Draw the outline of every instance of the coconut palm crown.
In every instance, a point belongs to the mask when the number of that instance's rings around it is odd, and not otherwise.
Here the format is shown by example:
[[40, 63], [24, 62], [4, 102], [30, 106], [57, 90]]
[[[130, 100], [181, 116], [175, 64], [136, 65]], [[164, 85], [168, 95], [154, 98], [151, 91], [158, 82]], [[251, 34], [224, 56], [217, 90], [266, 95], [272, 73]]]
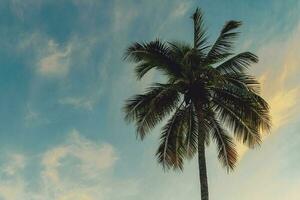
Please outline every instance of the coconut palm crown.
[[253, 63], [258, 62], [258, 57], [250, 52], [245, 52], [237, 54], [233, 54], [233, 44], [239, 33], [235, 30], [242, 25], [240, 21], [228, 21], [223, 27], [214, 44], [208, 45], [206, 29], [203, 22], [203, 14], [198, 7], [192, 16], [194, 27], [194, 40], [192, 45], [182, 42], [164, 42], [159, 39], [149, 42], [132, 44], [125, 53], [125, 59], [136, 63], [135, 72], [138, 79], [142, 79], [144, 75], [154, 68], [166, 76], [166, 83], [155, 83], [147, 89], [145, 93], [134, 96], [126, 101], [124, 108], [126, 114], [125, 119], [129, 122], [135, 122], [138, 138], [143, 139], [161, 122], [166, 122], [162, 127], [159, 146], [156, 153], [158, 161], [165, 169], [183, 169], [184, 161], [198, 155], [199, 172], [200, 178], [201, 200], [209, 200], [208, 190], [205, 148], [213, 141], [216, 145], [219, 160], [228, 172], [234, 169], [237, 161], [237, 154], [234, 138], [251, 148], [261, 144], [261, 132], [268, 132], [270, 128], [269, 105], [260, 95], [260, 89], [259, 82], [252, 76], [247, 73], [248, 67]]

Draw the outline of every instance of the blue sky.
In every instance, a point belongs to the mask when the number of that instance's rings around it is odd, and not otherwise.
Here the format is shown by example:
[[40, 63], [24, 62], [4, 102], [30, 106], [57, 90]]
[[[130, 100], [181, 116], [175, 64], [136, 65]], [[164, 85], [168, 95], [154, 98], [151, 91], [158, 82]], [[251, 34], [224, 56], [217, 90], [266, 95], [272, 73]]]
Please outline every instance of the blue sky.
[[242, 33], [237, 46], [237, 51], [251, 50], [259, 56], [260, 62], [251, 69], [251, 73], [256, 75], [262, 83], [262, 95], [269, 101], [274, 125], [271, 135], [265, 136], [264, 142], [259, 149], [248, 151], [244, 146], [239, 146], [240, 160], [235, 172], [228, 175], [220, 166], [217, 160], [214, 145], [208, 149], [208, 170], [211, 199], [238, 200], [258, 199], [271, 200], [284, 199], [297, 200], [300, 183], [300, 157], [298, 152], [300, 147], [299, 124], [300, 120], [298, 100], [300, 96], [299, 66], [300, 62], [300, 2], [296, 0], [267, 0], [263, 1], [217, 0], [190, 1], [186, 0], [111, 0], [63, 0], [59, 1], [45, 0], [0, 0], [0, 143], [0, 200], [71, 200], [159, 199], [164, 200], [199, 199], [198, 175], [196, 161], [187, 162], [183, 173], [177, 172], [164, 173], [156, 162], [154, 154], [158, 143], [159, 126], [144, 142], [136, 141], [133, 126], [124, 122], [121, 110], [124, 100], [134, 94], [142, 91], [151, 81], [162, 80], [162, 77], [154, 72], [150, 74], [141, 82], [137, 82], [134, 76], [132, 64], [123, 61], [122, 56], [125, 49], [132, 41], [148, 41], [159, 37], [165, 40], [184, 40], [188, 42], [192, 40], [192, 22], [190, 16], [198, 5], [203, 9], [211, 40], [215, 39], [224, 22], [233, 19], [243, 21]]

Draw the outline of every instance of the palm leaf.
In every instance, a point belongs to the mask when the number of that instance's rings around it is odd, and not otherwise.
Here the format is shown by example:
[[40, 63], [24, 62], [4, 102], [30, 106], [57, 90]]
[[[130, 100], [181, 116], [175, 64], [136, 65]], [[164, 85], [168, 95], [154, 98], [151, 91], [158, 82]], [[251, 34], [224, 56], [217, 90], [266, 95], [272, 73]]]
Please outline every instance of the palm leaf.
[[187, 109], [188, 109], [187, 116], [187, 127], [188, 127], [185, 139], [185, 142], [187, 154], [188, 157], [191, 158], [197, 153], [198, 141], [198, 126], [197, 119], [194, 108], [192, 104], [190, 104]]
[[260, 84], [256, 79], [255, 77], [244, 73], [228, 73], [221, 75], [222, 77], [219, 79], [223, 80], [223, 83], [237, 87], [241, 89], [244, 89], [251, 92], [258, 94], [260, 93]]
[[258, 61], [258, 57], [255, 55], [249, 52], [243, 52], [233, 57], [216, 67], [217, 70], [224, 74], [227, 73], [242, 73], [246, 70], [247, 70], [249, 66], [253, 63], [257, 63]]
[[260, 144], [261, 140], [261, 137], [259, 132], [259, 128], [254, 126], [251, 126], [251, 121], [247, 120], [249, 119], [244, 119], [242, 114], [231, 104], [229, 104], [222, 100], [217, 98], [213, 98], [212, 101], [214, 105], [214, 109], [217, 114], [217, 118], [219, 119], [221, 123], [228, 127], [232, 132], [233, 130], [234, 135], [238, 141], [240, 141], [245, 144], [249, 147], [252, 148]]
[[172, 85], [168, 84], [156, 84], [151, 87], [147, 89], [149, 90], [145, 94], [137, 95], [127, 100], [127, 101], [124, 107], [124, 110], [126, 114], [125, 118], [128, 122], [135, 121], [137, 126], [137, 133], [140, 138], [143, 139], [145, 135], [170, 113], [176, 106], [179, 101], [180, 97], [178, 92], [176, 88]]
[[197, 8], [195, 12], [192, 16], [192, 17], [194, 24], [194, 48], [197, 49], [205, 49], [206, 47], [206, 43], [207, 39], [206, 34], [206, 30], [204, 26], [203, 17], [202, 11], [198, 8]]
[[238, 157], [235, 147], [236, 147], [232, 138], [228, 135], [227, 131], [223, 128], [218, 120], [213, 116], [209, 121], [212, 127], [210, 132], [213, 138], [217, 145], [218, 155], [218, 157], [223, 166], [227, 169], [227, 171], [233, 170], [237, 161], [237, 155]]
[[157, 39], [157, 40], [147, 43], [135, 43], [130, 46], [125, 53], [124, 59], [131, 61], [138, 63], [137, 64], [135, 71], [138, 79], [140, 79], [151, 69], [155, 68], [161, 71], [167, 75], [177, 77], [181, 77], [181, 66], [173, 60], [170, 53], [170, 49], [167, 44]]
[[160, 144], [156, 154], [159, 163], [166, 169], [171, 169], [169, 168], [178, 169], [183, 169], [183, 160], [186, 153], [185, 147], [183, 141], [184, 136], [187, 129], [187, 123], [186, 119], [187, 109], [183, 108], [182, 109], [180, 105], [176, 111], [163, 128], [161, 133]]
[[241, 25], [241, 22], [237, 21], [228, 21], [224, 26], [219, 36], [214, 44], [208, 53], [206, 58], [205, 60], [205, 64], [209, 64], [210, 65], [218, 62], [224, 59], [232, 54], [233, 46], [234, 39], [238, 36], [238, 32], [232, 32]]
[[247, 90], [236, 87], [227, 87], [229, 86], [221, 88], [214, 88], [213, 90], [215, 95], [214, 98], [216, 98], [220, 101], [224, 102], [229, 105], [235, 110], [239, 113], [243, 120], [249, 121], [251, 127], [256, 127], [262, 131], [269, 131], [271, 126], [269, 112], [269, 105], [265, 102], [263, 98], [252, 92]]
[[177, 41], [172, 41], [174, 42], [169, 42], [170, 52], [172, 56], [173, 59], [176, 60], [177, 63], [183, 64], [185, 63], [184, 61], [186, 56], [193, 48], [188, 44], [183, 42]]

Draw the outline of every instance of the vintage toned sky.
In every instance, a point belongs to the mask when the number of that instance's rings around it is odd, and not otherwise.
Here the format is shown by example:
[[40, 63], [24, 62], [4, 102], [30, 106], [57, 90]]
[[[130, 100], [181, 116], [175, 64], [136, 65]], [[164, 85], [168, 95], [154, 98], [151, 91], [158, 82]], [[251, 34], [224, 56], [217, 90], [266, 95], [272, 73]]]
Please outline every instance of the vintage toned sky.
[[198, 0], [56, 0], [0, 0], [0, 174], [0, 200], [166, 200], [199, 199], [198, 173], [195, 161], [187, 162], [183, 173], [177, 172], [164, 173], [157, 163], [154, 155], [158, 142], [159, 127], [143, 142], [135, 141], [134, 126], [124, 123], [121, 108], [124, 100], [133, 94], [142, 91], [150, 82], [159, 78], [158, 74], [152, 73], [142, 82], [136, 82], [132, 66], [122, 61], [122, 55], [127, 45], [134, 41], [152, 40], [158, 37], [167, 40], [179, 40], [192, 41], [192, 22], [190, 16], [198, 5], [203, 9], [211, 40], [215, 39], [224, 22], [233, 19], [243, 21], [242, 34], [238, 42], [237, 51], [250, 50], [259, 56], [260, 62], [252, 68], [251, 72], [261, 80], [263, 96], [270, 102], [274, 126], [271, 135], [265, 136], [264, 142], [259, 149], [250, 151], [239, 145], [240, 161], [234, 173], [228, 174], [221, 167], [216, 158], [215, 146], [211, 146], [208, 151], [208, 171], [211, 200], [251, 200], [255, 199], [270, 200], [299, 200], [300, 176], [300, 134], [300, 108], [299, 104], [300, 90], [300, 1], [296, 0]]

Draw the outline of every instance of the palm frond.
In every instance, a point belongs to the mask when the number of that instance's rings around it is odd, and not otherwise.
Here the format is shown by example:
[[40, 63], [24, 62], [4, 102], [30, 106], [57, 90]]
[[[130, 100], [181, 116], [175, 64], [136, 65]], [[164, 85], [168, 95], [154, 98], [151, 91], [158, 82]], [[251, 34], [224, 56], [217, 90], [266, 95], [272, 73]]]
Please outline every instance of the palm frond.
[[155, 68], [161, 71], [165, 74], [171, 76], [177, 77], [181, 77], [181, 67], [172, 57], [170, 53], [170, 48], [166, 43], [162, 42], [158, 39], [147, 43], [135, 43], [130, 46], [127, 50], [124, 55], [124, 59], [131, 61], [138, 63], [137, 64], [135, 71], [138, 79], [140, 79], [151, 69]]
[[197, 153], [198, 143], [198, 124], [196, 114], [195, 115], [195, 110], [192, 104], [190, 104], [187, 109], [188, 109], [187, 116], [187, 132], [185, 138], [185, 142], [186, 150], [188, 158], [193, 158], [193, 156]]
[[251, 148], [256, 147], [254, 146], [260, 145], [261, 141], [261, 136], [259, 132], [259, 128], [251, 125], [252, 122], [247, 119], [248, 118], [244, 119], [242, 114], [231, 104], [227, 103], [221, 99], [216, 98], [212, 98], [212, 102], [214, 105], [214, 109], [217, 114], [217, 117], [224, 126], [226, 126], [233, 132], [236, 139]]
[[238, 32], [233, 31], [241, 25], [241, 22], [237, 21], [228, 21], [224, 26], [219, 36], [214, 44], [208, 53], [204, 63], [210, 65], [219, 62], [229, 56], [232, 55], [233, 45], [234, 39], [238, 36]]
[[195, 12], [192, 16], [194, 23], [194, 48], [197, 49], [201, 50], [206, 48], [207, 37], [206, 36], [206, 30], [204, 26], [203, 17], [203, 16], [202, 12], [200, 8], [197, 8]]
[[224, 74], [227, 73], [242, 73], [246, 70], [247, 70], [250, 65], [258, 62], [258, 57], [250, 52], [243, 52], [233, 57], [216, 67], [217, 70]]
[[244, 114], [241, 114], [251, 122], [252, 126], [256, 126], [262, 132], [269, 132], [271, 128], [271, 118], [269, 114], [269, 105], [259, 94], [260, 89], [258, 81], [253, 77], [245, 74], [237, 73], [238, 74], [225, 75], [225, 80], [229, 82], [229, 84], [225, 84], [220, 88], [216, 88], [215, 92], [216, 92], [218, 96], [228, 103], [234, 105], [235, 109]]
[[163, 127], [160, 140], [160, 144], [156, 154], [158, 161], [162, 165], [164, 169], [178, 169], [183, 170], [183, 161], [186, 154], [186, 149], [184, 143], [183, 144], [185, 133], [187, 130], [187, 121], [186, 119], [187, 109], [179, 106], [173, 115], [168, 121], [166, 125]]
[[181, 63], [186, 54], [190, 51], [191, 51], [192, 48], [190, 44], [180, 41], [173, 41], [168, 43], [169, 45], [171, 54], [173, 59], [174, 59], [179, 63]]
[[228, 135], [227, 131], [223, 128], [218, 120], [213, 116], [209, 121], [212, 127], [210, 133], [211, 134], [214, 141], [216, 142], [217, 146], [218, 153], [218, 157], [223, 166], [227, 169], [228, 172], [234, 169], [237, 159], [238, 156], [236, 151], [236, 147], [234, 143], [233, 138]]
[[256, 79], [255, 77], [244, 73], [228, 73], [226, 74], [222, 74], [220, 79], [223, 80], [223, 83], [228, 84], [241, 89], [244, 89], [251, 92], [258, 94], [260, 94], [260, 84]]
[[266, 101], [255, 93], [251, 91], [245, 90], [244, 88], [234, 87], [226, 86], [228, 87], [217, 88], [213, 88], [214, 94], [215, 94], [214, 98], [218, 99], [223, 102], [229, 105], [238, 112], [242, 119], [249, 122], [251, 127], [255, 127], [262, 131], [269, 131], [271, 126], [270, 118], [269, 113], [269, 107]]
[[174, 110], [180, 99], [180, 96], [177, 90], [173, 85], [167, 84], [156, 84], [151, 87], [147, 89], [149, 90], [145, 94], [137, 95], [127, 100], [124, 108], [125, 114], [126, 112], [125, 120], [129, 122], [134, 121], [136, 122], [137, 129], [137, 133], [140, 138], [143, 139], [145, 135], [170, 113]]

